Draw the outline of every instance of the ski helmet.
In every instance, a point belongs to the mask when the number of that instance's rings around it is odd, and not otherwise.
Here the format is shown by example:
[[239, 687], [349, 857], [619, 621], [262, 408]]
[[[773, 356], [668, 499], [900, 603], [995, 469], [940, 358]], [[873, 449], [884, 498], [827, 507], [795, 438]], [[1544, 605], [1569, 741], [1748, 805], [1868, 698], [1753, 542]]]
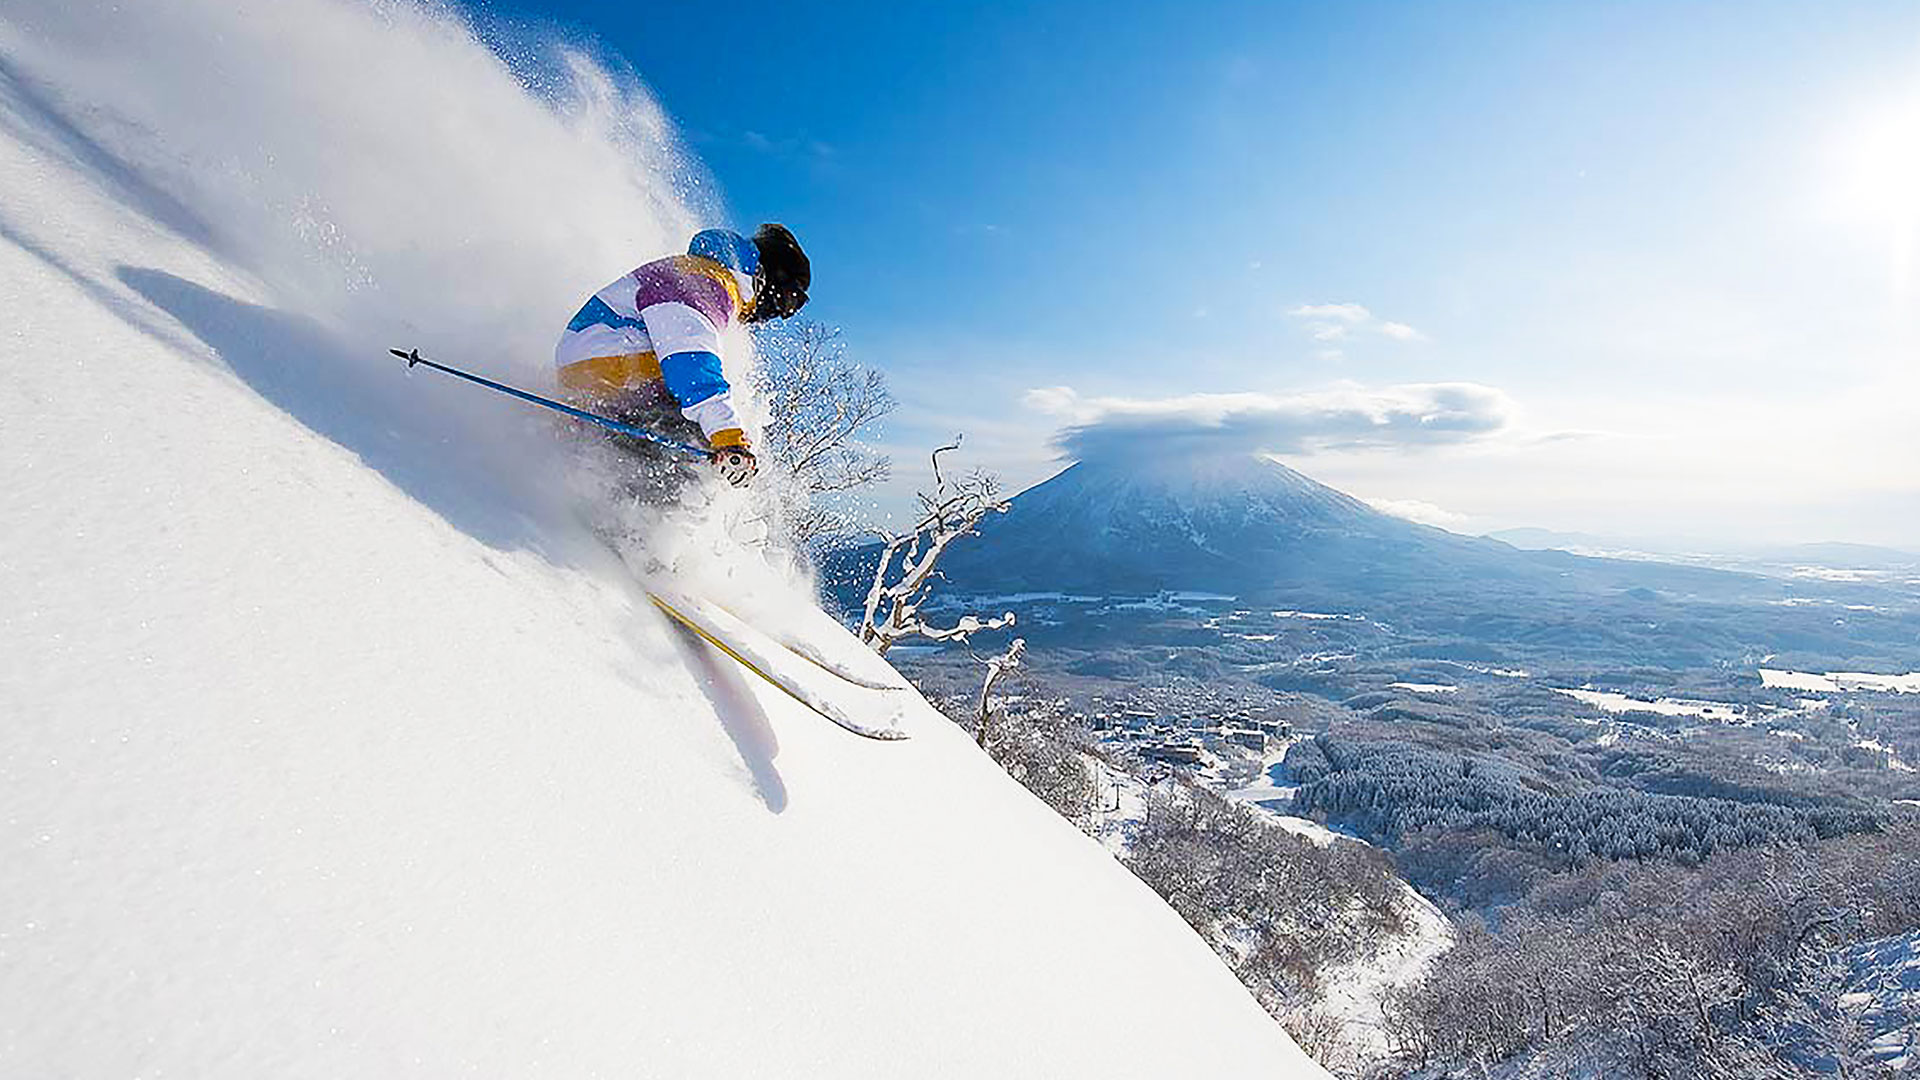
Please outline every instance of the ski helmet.
[[794, 236], [785, 226], [775, 223], [761, 225], [752, 238], [759, 258], [754, 304], [745, 321], [756, 322], [790, 318], [806, 304], [810, 282], [810, 263]]

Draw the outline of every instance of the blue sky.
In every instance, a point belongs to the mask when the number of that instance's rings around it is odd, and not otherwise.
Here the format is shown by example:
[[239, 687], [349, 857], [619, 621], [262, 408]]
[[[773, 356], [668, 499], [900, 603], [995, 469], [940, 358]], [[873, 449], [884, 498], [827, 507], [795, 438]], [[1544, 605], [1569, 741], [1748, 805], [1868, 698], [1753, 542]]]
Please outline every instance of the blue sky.
[[[1920, 296], [1912, 266], [1920, 186], [1920, 5], [1903, 3], [1377, 4], [706, 5], [516, 1], [487, 11], [556, 24], [633, 64], [714, 174], [738, 223], [786, 221], [813, 255], [815, 316], [842, 327], [855, 357], [887, 371], [903, 406], [883, 433], [902, 467], [883, 510], [916, 482], [919, 448], [962, 430], [975, 457], [1023, 487], [1062, 465], [1050, 441], [1064, 426], [1114, 436], [1075, 443], [1156, 453], [1152, 431], [1233, 430], [1318, 478], [1401, 511], [1469, 532], [1517, 525], [1710, 538], [1853, 539], [1920, 547]], [[1375, 436], [1350, 440], [1355, 418], [1373, 417]]]

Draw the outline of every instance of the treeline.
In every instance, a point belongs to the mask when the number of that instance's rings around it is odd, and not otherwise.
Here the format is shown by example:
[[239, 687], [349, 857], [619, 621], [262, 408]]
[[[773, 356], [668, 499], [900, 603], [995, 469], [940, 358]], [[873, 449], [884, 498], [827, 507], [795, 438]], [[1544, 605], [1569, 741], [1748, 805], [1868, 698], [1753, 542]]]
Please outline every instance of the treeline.
[[1881, 819], [1869, 812], [1850, 808], [1787, 806], [1596, 787], [1563, 794], [1507, 763], [1395, 743], [1358, 740], [1328, 733], [1292, 749], [1286, 763], [1301, 783], [1295, 798], [1296, 810], [1340, 820], [1391, 846], [1414, 835], [1490, 828], [1518, 845], [1559, 854], [1575, 865], [1594, 860], [1668, 858], [1691, 864], [1717, 852], [1788, 843], [1803, 843], [1876, 829]]
[[1409, 895], [1380, 851], [1357, 843], [1318, 844], [1263, 821], [1251, 810], [1197, 786], [1181, 784], [1171, 791], [1157, 789], [1148, 797], [1146, 817], [1132, 838], [1124, 863], [1205, 938], [1270, 1011], [1280, 1015], [1318, 992], [1320, 974], [1333, 964], [1367, 957], [1408, 929]]
[[1665, 864], [1597, 864], [1542, 884], [1490, 926], [1470, 918], [1461, 923], [1456, 946], [1437, 960], [1422, 980], [1389, 998], [1387, 1033], [1406, 1074], [1485, 1076], [1489, 1066], [1508, 1063], [1494, 1074], [1513, 1078], [1583, 1075], [1714, 1080], [1768, 1080], [1816, 1076], [1880, 1077], [1897, 1075], [1871, 1046], [1876, 1035], [1920, 1025], [1919, 1004], [1892, 991], [1883, 1000], [1895, 1014], [1872, 1017], [1862, 1006], [1880, 976], [1851, 945], [1920, 930], [1920, 824], [1908, 820], [1884, 831], [1812, 845], [1720, 854], [1691, 869]]

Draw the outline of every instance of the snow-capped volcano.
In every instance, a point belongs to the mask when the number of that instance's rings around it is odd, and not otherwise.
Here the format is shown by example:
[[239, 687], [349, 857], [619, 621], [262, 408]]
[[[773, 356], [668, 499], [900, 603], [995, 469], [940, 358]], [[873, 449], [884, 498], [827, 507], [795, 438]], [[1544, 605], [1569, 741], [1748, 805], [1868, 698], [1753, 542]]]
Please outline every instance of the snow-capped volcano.
[[1430, 574], [1441, 562], [1482, 572], [1503, 561], [1506, 545], [1466, 538], [1383, 514], [1264, 455], [1247, 453], [1080, 462], [1014, 498], [1008, 514], [983, 522], [981, 540], [950, 555], [949, 576], [974, 588], [1134, 591], [1183, 588], [1248, 589], [1307, 579], [1322, 584], [1363, 579], [1379, 582], [1417, 568]]
[[1086, 532], [1090, 546], [1119, 552], [1144, 543], [1152, 548], [1185, 543], [1197, 551], [1231, 562], [1317, 534], [1364, 535], [1403, 531], [1401, 523], [1270, 458], [1255, 453], [1226, 456], [1156, 458], [1149, 462], [1080, 462], [1019, 497], [1009, 521], [1052, 519], [1056, 524], [1067, 520]]

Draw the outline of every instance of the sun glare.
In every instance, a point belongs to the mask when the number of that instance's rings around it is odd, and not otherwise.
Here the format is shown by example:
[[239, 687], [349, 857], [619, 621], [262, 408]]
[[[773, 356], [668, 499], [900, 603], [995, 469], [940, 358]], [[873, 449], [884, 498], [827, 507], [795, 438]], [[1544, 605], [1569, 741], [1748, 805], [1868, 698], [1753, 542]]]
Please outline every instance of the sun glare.
[[1914, 284], [1916, 247], [1920, 245], [1920, 89], [1863, 114], [1841, 129], [1837, 145], [1837, 182], [1833, 193], [1839, 214], [1848, 221], [1873, 230], [1884, 237], [1890, 259], [1891, 284], [1896, 294], [1905, 295]]

